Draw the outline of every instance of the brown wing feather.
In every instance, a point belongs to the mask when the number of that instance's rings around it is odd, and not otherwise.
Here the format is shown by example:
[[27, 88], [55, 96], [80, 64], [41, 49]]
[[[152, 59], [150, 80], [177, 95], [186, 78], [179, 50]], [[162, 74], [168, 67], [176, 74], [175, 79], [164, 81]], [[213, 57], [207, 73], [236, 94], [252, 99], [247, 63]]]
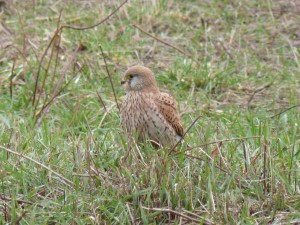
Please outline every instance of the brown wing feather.
[[162, 114], [169, 124], [174, 128], [176, 132], [179, 136], [183, 136], [184, 130], [183, 132], [183, 127], [181, 123], [181, 121], [177, 108], [177, 104], [175, 99], [170, 95], [162, 92], [156, 96], [155, 101], [155, 102], [159, 109], [161, 114]]

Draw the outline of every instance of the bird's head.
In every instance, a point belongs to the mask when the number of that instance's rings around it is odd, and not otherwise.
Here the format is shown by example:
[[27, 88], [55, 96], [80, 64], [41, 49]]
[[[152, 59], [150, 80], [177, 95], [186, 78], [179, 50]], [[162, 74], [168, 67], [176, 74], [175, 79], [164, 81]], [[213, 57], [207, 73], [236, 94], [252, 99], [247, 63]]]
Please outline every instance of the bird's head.
[[127, 91], [156, 91], [158, 90], [156, 80], [154, 75], [150, 69], [146, 67], [138, 65], [129, 68], [122, 77], [121, 84]]

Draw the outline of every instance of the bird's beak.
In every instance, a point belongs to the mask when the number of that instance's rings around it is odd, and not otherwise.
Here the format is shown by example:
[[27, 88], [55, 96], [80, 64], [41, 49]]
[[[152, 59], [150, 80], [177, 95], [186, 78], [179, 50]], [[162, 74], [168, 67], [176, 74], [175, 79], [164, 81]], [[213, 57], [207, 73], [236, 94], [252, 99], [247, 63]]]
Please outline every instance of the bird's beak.
[[126, 81], [122, 80], [121, 83], [121, 85], [123, 85], [127, 82]]

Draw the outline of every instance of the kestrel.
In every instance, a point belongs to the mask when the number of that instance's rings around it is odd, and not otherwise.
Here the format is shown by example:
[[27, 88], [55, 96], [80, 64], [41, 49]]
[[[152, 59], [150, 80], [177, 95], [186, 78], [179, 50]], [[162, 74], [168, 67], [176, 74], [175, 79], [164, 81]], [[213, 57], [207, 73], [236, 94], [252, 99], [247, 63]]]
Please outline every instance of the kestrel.
[[121, 84], [127, 91], [126, 95], [121, 107], [121, 122], [127, 133], [136, 137], [137, 137], [139, 142], [145, 142], [148, 138], [154, 146], [171, 147], [175, 145], [180, 140], [183, 135], [183, 129], [179, 113], [178, 113], [176, 100], [170, 95], [159, 90], [154, 74], [149, 68], [138, 65], [129, 68], [123, 76]]

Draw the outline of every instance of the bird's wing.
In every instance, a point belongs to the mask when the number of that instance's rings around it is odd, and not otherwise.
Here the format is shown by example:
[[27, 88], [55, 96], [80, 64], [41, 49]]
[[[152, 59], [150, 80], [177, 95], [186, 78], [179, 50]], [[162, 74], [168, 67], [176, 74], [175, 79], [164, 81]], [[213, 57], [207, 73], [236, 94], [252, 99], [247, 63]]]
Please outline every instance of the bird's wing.
[[175, 99], [170, 95], [162, 92], [155, 97], [155, 102], [160, 112], [164, 117], [167, 121], [174, 129], [179, 136], [183, 136], [184, 130], [183, 132], [183, 127], [181, 123], [181, 121], [177, 108], [177, 104]]

